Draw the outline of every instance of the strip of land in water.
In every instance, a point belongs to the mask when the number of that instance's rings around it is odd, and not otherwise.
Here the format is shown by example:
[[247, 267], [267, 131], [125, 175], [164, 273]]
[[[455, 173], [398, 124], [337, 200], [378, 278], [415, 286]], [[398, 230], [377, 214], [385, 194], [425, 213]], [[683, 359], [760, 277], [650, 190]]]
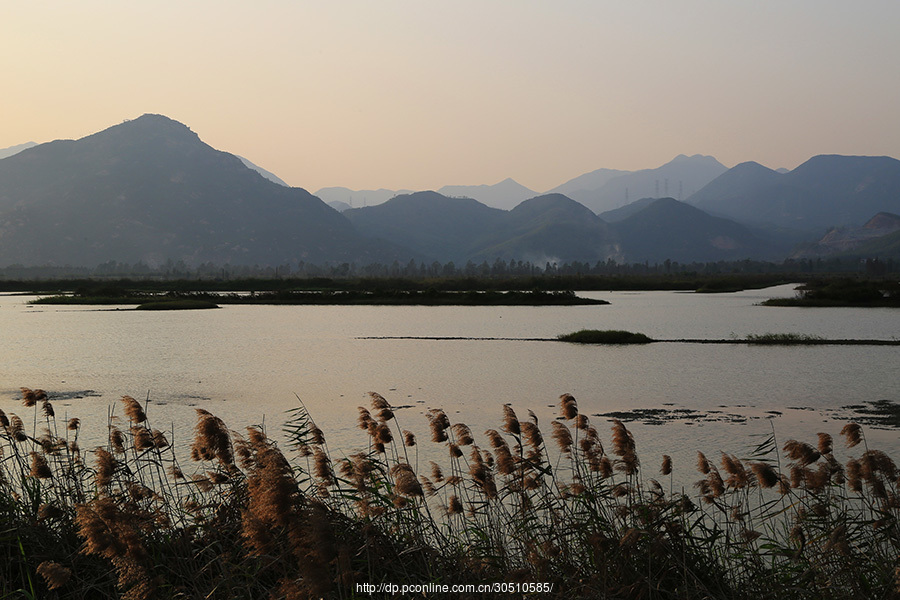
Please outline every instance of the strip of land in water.
[[188, 306], [192, 308], [214, 308], [221, 304], [306, 305], [375, 305], [466, 306], [555, 306], [604, 305], [610, 303], [604, 300], [580, 297], [568, 290], [556, 291], [533, 290], [529, 291], [441, 291], [429, 289], [425, 290], [363, 291], [286, 291], [239, 294], [235, 293], [217, 294], [206, 293], [134, 294], [118, 296], [88, 296], [76, 294], [61, 294], [36, 299], [30, 304], [49, 305], [122, 305], [133, 304], [154, 308], [148, 305], [166, 303], [173, 308]]
[[[831, 345], [856, 346], [900, 346], [900, 340], [854, 339], [833, 339], [815, 338], [793, 341], [763, 341], [745, 338], [707, 339], [685, 338], [676, 339], [649, 339], [649, 341], [635, 342], [569, 342], [585, 345], [629, 345], [655, 343], [712, 344], [790, 346], [800, 345], [805, 346]], [[354, 339], [367, 340], [420, 340], [443, 341], [517, 341], [540, 342], [567, 342], [559, 337], [514, 338], [508, 337], [444, 336], [362, 336]]]

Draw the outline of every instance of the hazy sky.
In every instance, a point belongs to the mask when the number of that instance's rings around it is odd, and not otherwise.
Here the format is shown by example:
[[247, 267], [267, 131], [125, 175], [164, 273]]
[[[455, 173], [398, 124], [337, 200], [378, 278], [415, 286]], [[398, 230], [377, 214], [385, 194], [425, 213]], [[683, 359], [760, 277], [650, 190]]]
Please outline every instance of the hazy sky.
[[151, 2], [85, 0], [0, 3], [0, 148], [27, 142], [78, 138], [148, 112], [164, 114], [189, 126], [213, 147], [244, 156], [294, 185], [314, 191], [322, 187], [435, 189], [447, 184], [492, 184], [508, 177], [541, 192], [583, 173], [602, 167], [634, 170], [659, 166], [679, 154], [711, 154], [728, 166], [751, 159], [772, 167], [793, 168], [814, 154], [828, 153], [900, 156], [900, 1], [807, 0], [657, 0], [300, 1], [158, 0]]

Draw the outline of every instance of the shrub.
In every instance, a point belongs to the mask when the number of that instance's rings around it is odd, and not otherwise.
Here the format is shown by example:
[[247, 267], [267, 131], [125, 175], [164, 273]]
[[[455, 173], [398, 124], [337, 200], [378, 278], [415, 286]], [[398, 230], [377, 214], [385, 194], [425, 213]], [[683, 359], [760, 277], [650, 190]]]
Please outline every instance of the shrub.
[[641, 333], [636, 333], [620, 330], [603, 330], [583, 329], [575, 332], [558, 336], [558, 340], [562, 341], [585, 344], [645, 344], [655, 341]]

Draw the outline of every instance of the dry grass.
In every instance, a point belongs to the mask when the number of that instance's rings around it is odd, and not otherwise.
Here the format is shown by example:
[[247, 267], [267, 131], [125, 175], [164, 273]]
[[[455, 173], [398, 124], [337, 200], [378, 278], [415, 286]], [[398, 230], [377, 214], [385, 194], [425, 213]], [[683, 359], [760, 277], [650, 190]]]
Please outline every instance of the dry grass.
[[621, 421], [612, 421], [607, 454], [600, 432], [567, 393], [560, 398], [560, 416], [550, 424], [550, 446], [534, 414], [521, 421], [512, 406], [502, 406], [500, 427], [479, 436], [438, 409], [428, 412], [432, 441], [447, 458], [418, 472], [418, 440], [400, 427], [390, 402], [376, 393], [359, 412], [368, 447], [343, 458], [330, 455], [324, 435], [301, 406], [291, 412], [284, 430], [294, 451], [286, 455], [260, 427], [235, 433], [211, 413], [199, 409], [189, 464], [181, 464], [163, 432], [151, 428], [143, 406], [131, 397], [121, 399], [128, 428], [112, 426], [106, 448], [78, 449], [79, 421], [57, 423], [46, 392], [22, 389], [22, 401], [34, 424], [30, 433], [19, 416], [0, 414], [0, 596], [40, 598], [356, 598], [356, 583], [423, 583], [553, 582], [553, 591], [541, 597], [654, 598], [899, 598], [898, 468], [885, 453], [867, 448], [862, 429], [851, 423], [841, 433], [849, 448], [864, 448], [842, 465], [834, 458], [832, 437], [821, 433], [815, 445], [791, 439], [778, 448], [773, 435], [745, 459], [724, 452], [717, 462], [698, 454], [699, 479], [691, 492], [672, 492], [672, 458], [664, 455], [649, 472], [642, 469], [634, 438]]

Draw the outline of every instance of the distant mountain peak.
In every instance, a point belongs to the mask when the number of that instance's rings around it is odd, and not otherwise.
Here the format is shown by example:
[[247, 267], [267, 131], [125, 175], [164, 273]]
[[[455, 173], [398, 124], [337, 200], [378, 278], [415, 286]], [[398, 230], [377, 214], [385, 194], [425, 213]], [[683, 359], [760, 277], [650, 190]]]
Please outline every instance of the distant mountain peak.
[[0, 159], [12, 156], [37, 145], [38, 144], [32, 141], [26, 143], [17, 145], [2, 149], [0, 149]]
[[695, 154], [690, 156], [684, 154], [680, 154], [664, 165], [660, 169], [668, 165], [681, 165], [685, 163], [701, 163], [720, 166], [724, 169], [726, 168], [714, 157], [710, 155]]
[[157, 138], [164, 138], [193, 143], [202, 143], [198, 135], [190, 129], [187, 125], [161, 114], [146, 113], [134, 119], [127, 119], [120, 123], [84, 138], [86, 140], [91, 139], [118, 138], [125, 139], [131, 142], [145, 142], [150, 139]]
[[859, 227], [874, 214], [885, 211], [897, 213], [900, 206], [900, 161], [889, 157], [817, 155], [787, 173], [780, 173], [753, 162], [742, 163], [717, 178], [690, 199], [691, 203], [710, 212], [748, 223], [774, 225], [811, 233], [835, 226]]
[[550, 191], [563, 193], [597, 213], [605, 212], [628, 205], [633, 199], [651, 197], [676, 196], [681, 199], [688, 197], [729, 169], [713, 157], [697, 154], [690, 156], [680, 154], [666, 164], [656, 168], [630, 172], [620, 172], [601, 170], [582, 175]]
[[235, 155], [211, 148], [186, 126], [163, 115], [147, 114], [77, 140], [57, 140], [0, 161], [0, 256], [6, 264], [66, 264], [92, 266], [111, 260], [155, 266], [170, 259], [192, 264], [295, 264], [301, 261], [311, 262], [395, 259], [411, 253], [361, 236], [344, 217], [301, 188], [288, 188], [274, 184], [246, 167]]
[[688, 160], [716, 160], [713, 156], [709, 155], [696, 154], [692, 155], [687, 155], [682, 153], [678, 155], [670, 162]]
[[446, 196], [473, 198], [486, 205], [497, 208], [506, 209], [512, 208], [527, 198], [533, 197], [537, 194], [509, 177], [496, 184], [490, 185], [450, 185], [440, 188], [438, 192]]

